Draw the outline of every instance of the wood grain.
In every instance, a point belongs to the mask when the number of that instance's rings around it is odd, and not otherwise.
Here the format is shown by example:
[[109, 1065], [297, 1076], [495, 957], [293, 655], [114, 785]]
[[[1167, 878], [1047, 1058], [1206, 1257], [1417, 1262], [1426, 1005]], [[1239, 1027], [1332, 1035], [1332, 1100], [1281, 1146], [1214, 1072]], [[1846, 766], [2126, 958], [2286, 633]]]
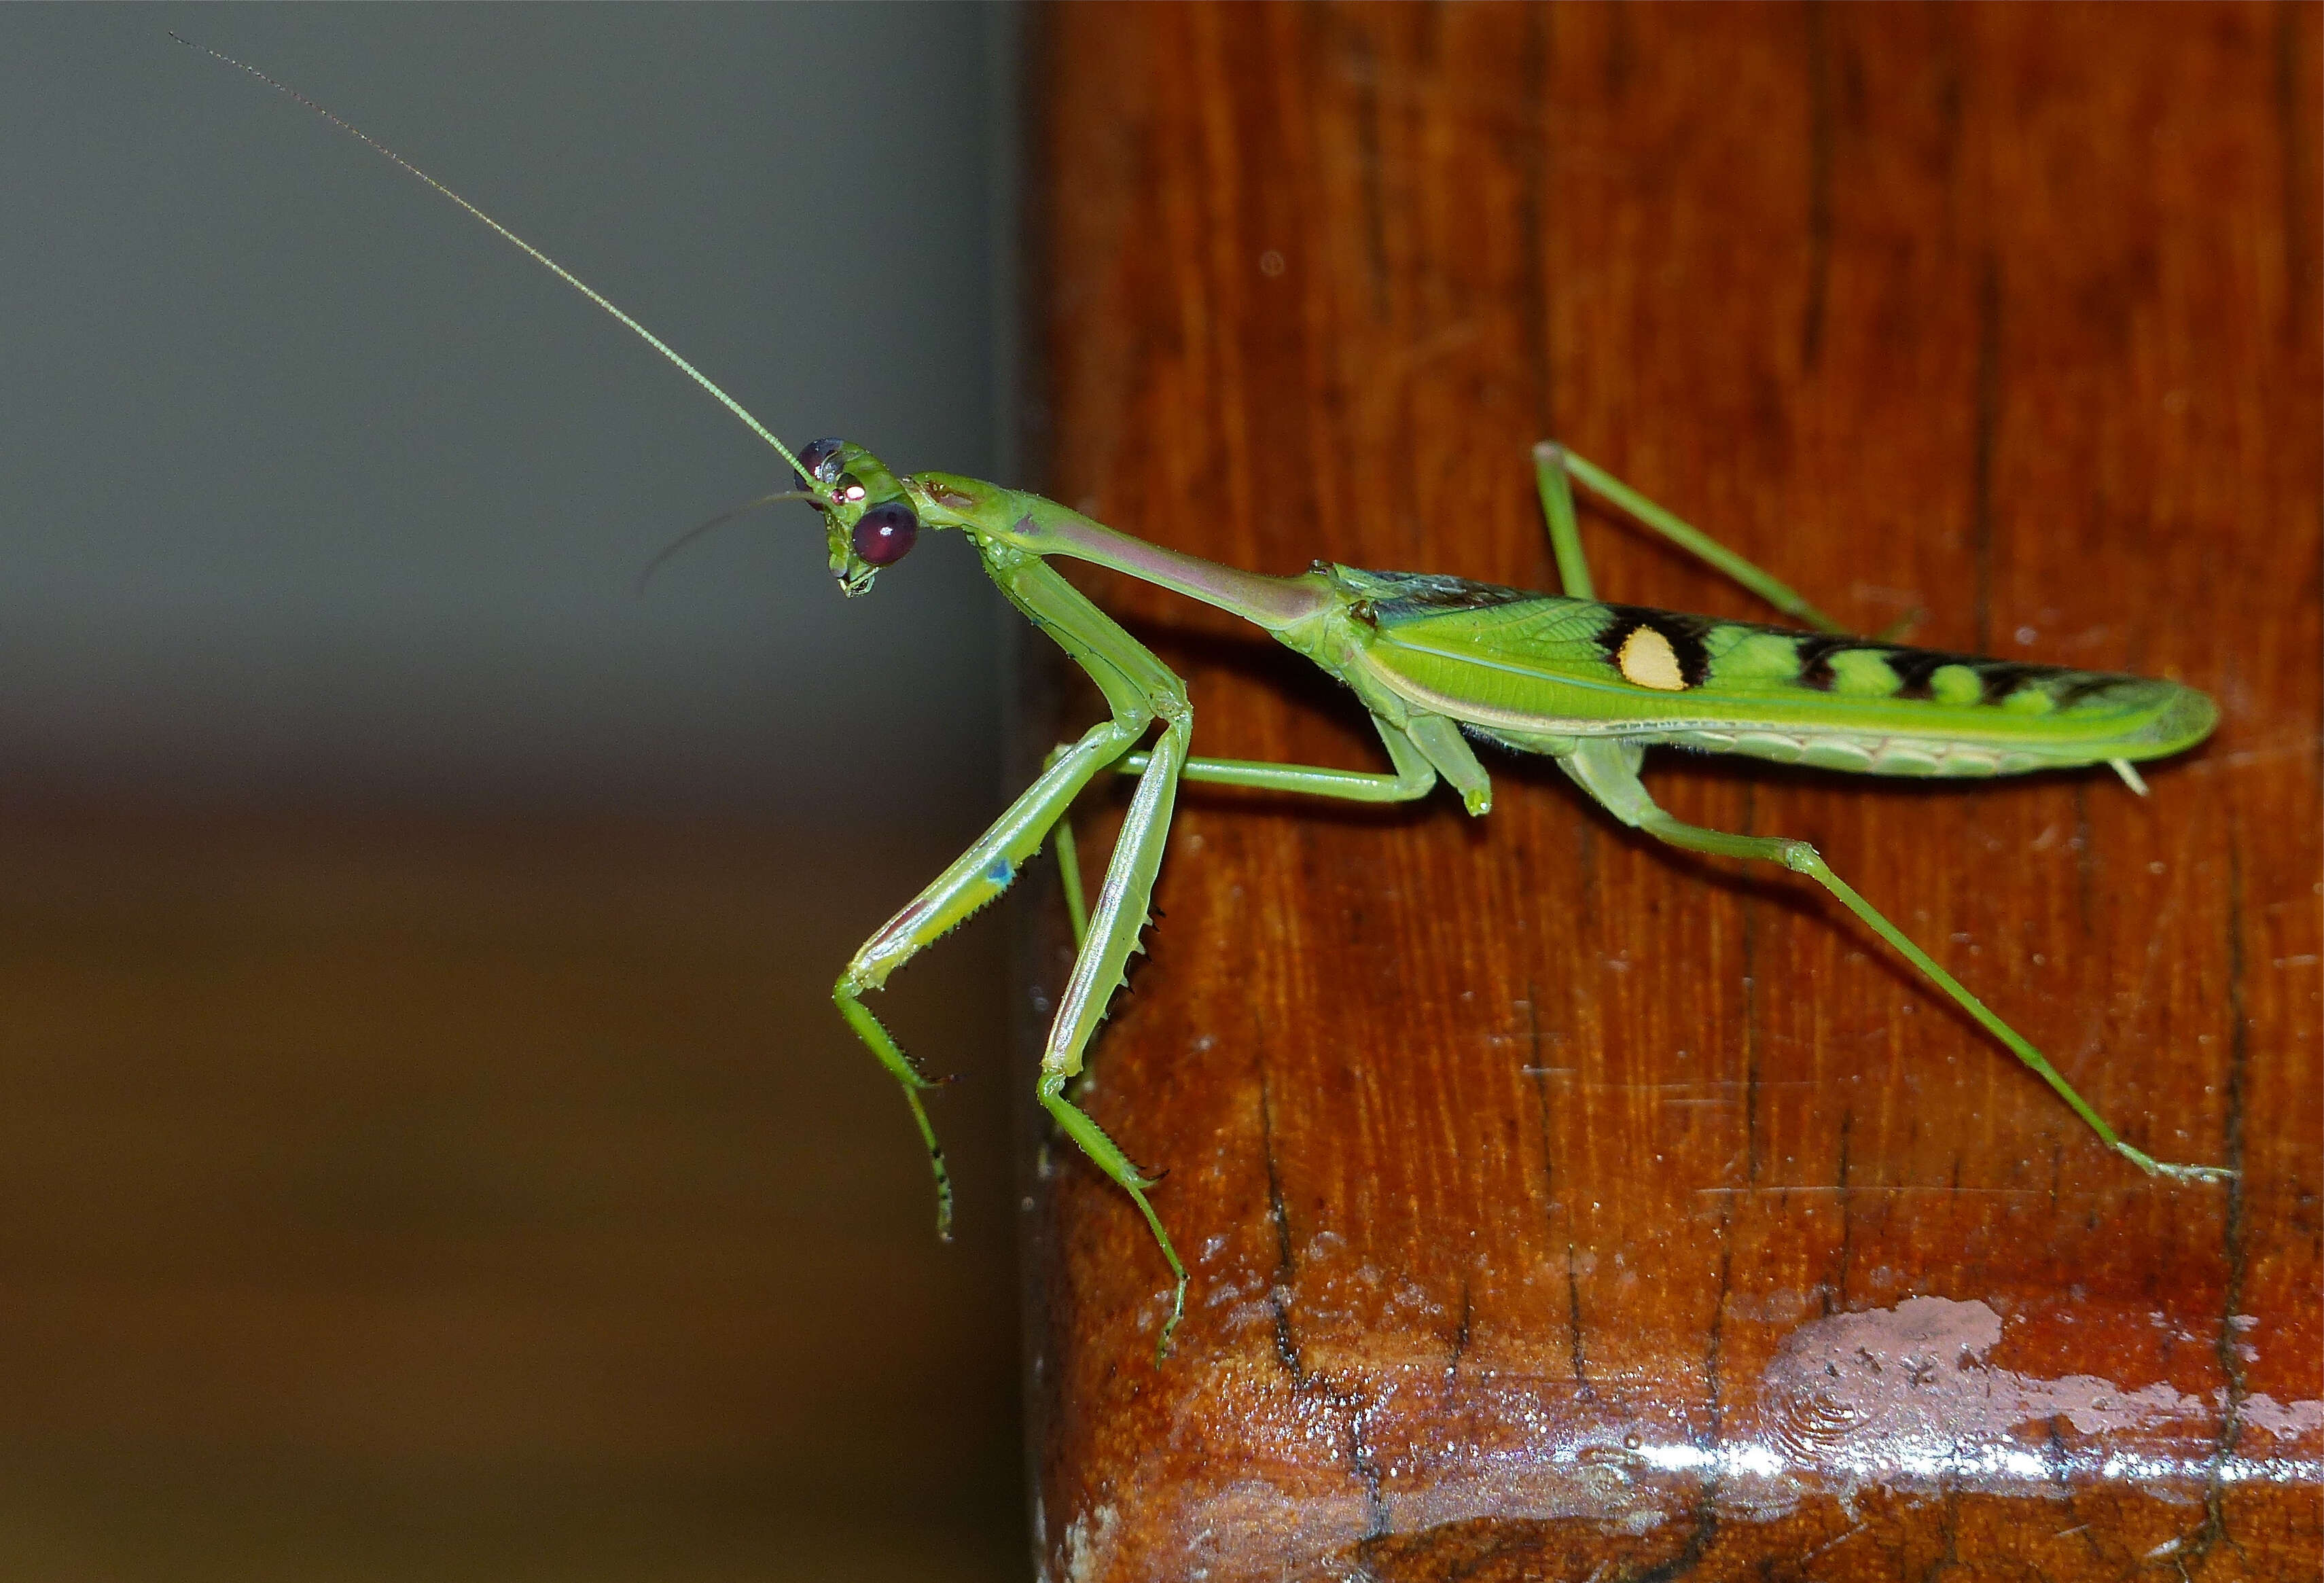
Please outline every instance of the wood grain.
[[[1675, 858], [1582, 804], [1553, 767], [1497, 757], [1494, 813], [1472, 823], [1450, 798], [1371, 813], [1198, 789], [1184, 798], [1147, 958], [1101, 1040], [1082, 1102], [1146, 1166], [1196, 1282], [1176, 1358], [1152, 1361], [1165, 1275], [1130, 1205], [1065, 1147], [1037, 1138], [1028, 1178], [1038, 1546], [1050, 1578], [2273, 1578], [2310, 1572], [2319, 1551], [2319, 718], [2318, 10], [2312, 7], [1058, 7], [1040, 26], [1033, 297], [1045, 352], [1047, 486], [1063, 500], [1168, 545], [1276, 572], [1314, 559], [1551, 587], [1526, 447], [1560, 437], [1867, 630], [1917, 611], [1919, 643], [2185, 678], [2219, 699], [2220, 730], [2137, 798], [2095, 774], [1944, 789], [1690, 760], [1648, 766], [1659, 796], [1690, 821], [1808, 837], [2156, 1153], [2239, 1167], [2233, 1190], [2152, 1183], [2107, 1156], [2049, 1094], [1816, 894], [1781, 876]], [[1147, 588], [1093, 575], [1086, 585], [1192, 681], [1198, 753], [1358, 765], [1377, 754], [1350, 700], [1250, 633]], [[1583, 532], [1609, 597], [1757, 616], [1738, 591], [1598, 517]], [[1091, 706], [1036, 675], [1028, 753]], [[1061, 983], [1064, 943], [1037, 908], [1034, 976]]]

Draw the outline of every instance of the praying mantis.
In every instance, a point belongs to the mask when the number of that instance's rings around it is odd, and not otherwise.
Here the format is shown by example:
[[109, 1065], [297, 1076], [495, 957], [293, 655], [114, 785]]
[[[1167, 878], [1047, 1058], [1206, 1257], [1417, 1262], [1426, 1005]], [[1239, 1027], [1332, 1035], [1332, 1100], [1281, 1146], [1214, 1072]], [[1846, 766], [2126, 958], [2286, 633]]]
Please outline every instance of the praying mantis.
[[[896, 470], [863, 445], [832, 438], [792, 449], [651, 331], [531, 244], [374, 139], [252, 67], [206, 51], [304, 104], [427, 184], [587, 298], [715, 398], [784, 460], [793, 486], [762, 498], [802, 501], [822, 514], [831, 571], [846, 597], [862, 596], [927, 532], [962, 532], [1001, 596], [1086, 672], [1103, 698], [1107, 717], [1059, 747], [988, 829], [856, 951], [834, 986], [836, 1010], [901, 1088], [936, 1178], [939, 1233], [950, 1230], [952, 1188], [922, 1094], [932, 1086], [866, 1003], [897, 970], [1001, 894], [1046, 845], [1059, 850], [1077, 953], [1043, 1044], [1036, 1097], [1057, 1127], [1135, 1204], [1174, 1280], [1157, 1351], [1167, 1354], [1184, 1311], [1189, 1277], [1150, 1195], [1156, 1184], [1069, 1095], [1145, 927], [1180, 784], [1191, 782], [1370, 804], [1417, 801], [1444, 780], [1473, 817], [1489, 811], [1493, 789], [1471, 743], [1547, 757], [1617, 821], [1686, 852], [1771, 863], [1815, 882], [2043, 1079], [2107, 1146], [2146, 1172], [2189, 1182], [2226, 1179], [2223, 1168], [2159, 1161], [2121, 1137], [2035, 1048], [1837, 875], [1808, 841], [1695, 827], [1663, 810], [1638, 778], [1646, 748], [1667, 745], [1870, 775], [1967, 779], [2107, 764], [2143, 795], [2135, 762], [2182, 753], [2209, 735], [2218, 715], [2209, 697], [2179, 682], [1935, 652], [1851, 634], [1791, 588], [1587, 459], [1550, 440], [1533, 449], [1534, 477], [1563, 592], [1532, 593], [1440, 574], [1364, 569], [1323, 560], [1292, 577], [1253, 573], [1145, 542], [1038, 495], [946, 472]], [[1197, 756], [1185, 683], [1051, 564], [1084, 560], [1214, 606], [1250, 623], [1346, 686], [1370, 717], [1391, 769], [1385, 773]], [[1727, 620], [1599, 600], [1579, 537], [1576, 486], [1758, 595], [1799, 627]], [[1083, 791], [1109, 772], [1136, 782], [1100, 887], [1085, 899], [1071, 843], [1070, 810]]]

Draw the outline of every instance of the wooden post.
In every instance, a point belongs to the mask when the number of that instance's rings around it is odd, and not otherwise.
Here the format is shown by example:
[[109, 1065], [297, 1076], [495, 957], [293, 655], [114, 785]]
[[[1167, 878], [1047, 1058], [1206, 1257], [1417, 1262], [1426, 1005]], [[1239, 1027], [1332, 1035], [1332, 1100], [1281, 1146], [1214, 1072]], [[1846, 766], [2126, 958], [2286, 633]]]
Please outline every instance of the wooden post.
[[[2102, 1150], [2048, 1091], [1803, 881], [1675, 856], [1589, 809], [1550, 765], [1495, 755], [1495, 810], [1471, 822], [1452, 798], [1372, 811], [1190, 788], [1157, 900], [1164, 917], [1098, 1045], [1082, 1101], [1143, 1165], [1195, 1280], [1176, 1358], [1153, 1360], [1167, 1274], [1130, 1204], [1057, 1140], [1033, 1168], [1031, 1358], [1039, 1551], [1049, 1578], [1815, 1577], [2280, 1578], [2317, 1565], [2324, 1436], [2319, 1353], [2319, 641], [2318, 14], [2316, 8], [1056, 8], [1038, 26], [1034, 306], [1045, 338], [1048, 489], [1157, 542], [1275, 572], [1316, 559], [1552, 588], [1526, 448], [1561, 438], [1868, 631], [1914, 615], [1920, 643], [2185, 678], [2219, 699], [2219, 732], [2135, 798], [2104, 773], [1942, 787], [1666, 757], [1648, 775], [1674, 813], [1717, 828], [1800, 834], [2047, 1051], [2102, 1111], [2159, 1155], [2238, 1166], [2235, 1189], [2148, 1181]], [[1086, 583], [1192, 682], [1198, 753], [1361, 766], [1379, 755], [1351, 701], [1259, 635], [1138, 585]], [[1600, 516], [1583, 523], [1603, 597], [1765, 619], [1746, 595]], [[1038, 978], [1062, 982], [1062, 927], [1036, 909]]]

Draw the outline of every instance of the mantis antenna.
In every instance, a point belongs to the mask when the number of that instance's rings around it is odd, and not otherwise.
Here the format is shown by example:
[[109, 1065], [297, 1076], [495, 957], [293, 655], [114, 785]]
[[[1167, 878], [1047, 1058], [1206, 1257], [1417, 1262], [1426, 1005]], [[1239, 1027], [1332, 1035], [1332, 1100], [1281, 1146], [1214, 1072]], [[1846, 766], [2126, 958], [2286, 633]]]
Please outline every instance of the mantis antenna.
[[171, 39], [244, 72], [308, 109], [384, 157], [463, 209], [573, 288], [645, 342], [720, 403], [785, 459], [797, 474], [807, 474], [788, 448], [742, 404], [648, 329], [564, 266], [453, 190], [383, 143], [306, 95], [247, 63], [171, 32]]
[[677, 555], [723, 524], [766, 505], [787, 501], [819, 502], [822, 497], [810, 492], [792, 490], [765, 494], [718, 514], [678, 536], [658, 551], [641, 571], [634, 588], [641, 597], [659, 569]]

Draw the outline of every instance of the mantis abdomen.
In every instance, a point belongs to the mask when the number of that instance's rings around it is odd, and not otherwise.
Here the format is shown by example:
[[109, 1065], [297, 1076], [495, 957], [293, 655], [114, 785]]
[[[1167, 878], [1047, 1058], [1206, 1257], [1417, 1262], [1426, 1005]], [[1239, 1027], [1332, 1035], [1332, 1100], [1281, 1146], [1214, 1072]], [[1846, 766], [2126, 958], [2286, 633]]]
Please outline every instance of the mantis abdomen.
[[1509, 746], [1562, 752], [1576, 738], [1614, 736], [1634, 744], [1676, 745], [1838, 770], [1904, 776], [1978, 777], [2170, 755], [2203, 739], [2217, 721], [2208, 696], [2173, 681], [1898, 646], [1870, 639], [1551, 596], [1435, 575], [1374, 572], [1334, 566], [1323, 569], [1344, 601], [1351, 647], [1376, 680], [1416, 708], [1446, 715]]

